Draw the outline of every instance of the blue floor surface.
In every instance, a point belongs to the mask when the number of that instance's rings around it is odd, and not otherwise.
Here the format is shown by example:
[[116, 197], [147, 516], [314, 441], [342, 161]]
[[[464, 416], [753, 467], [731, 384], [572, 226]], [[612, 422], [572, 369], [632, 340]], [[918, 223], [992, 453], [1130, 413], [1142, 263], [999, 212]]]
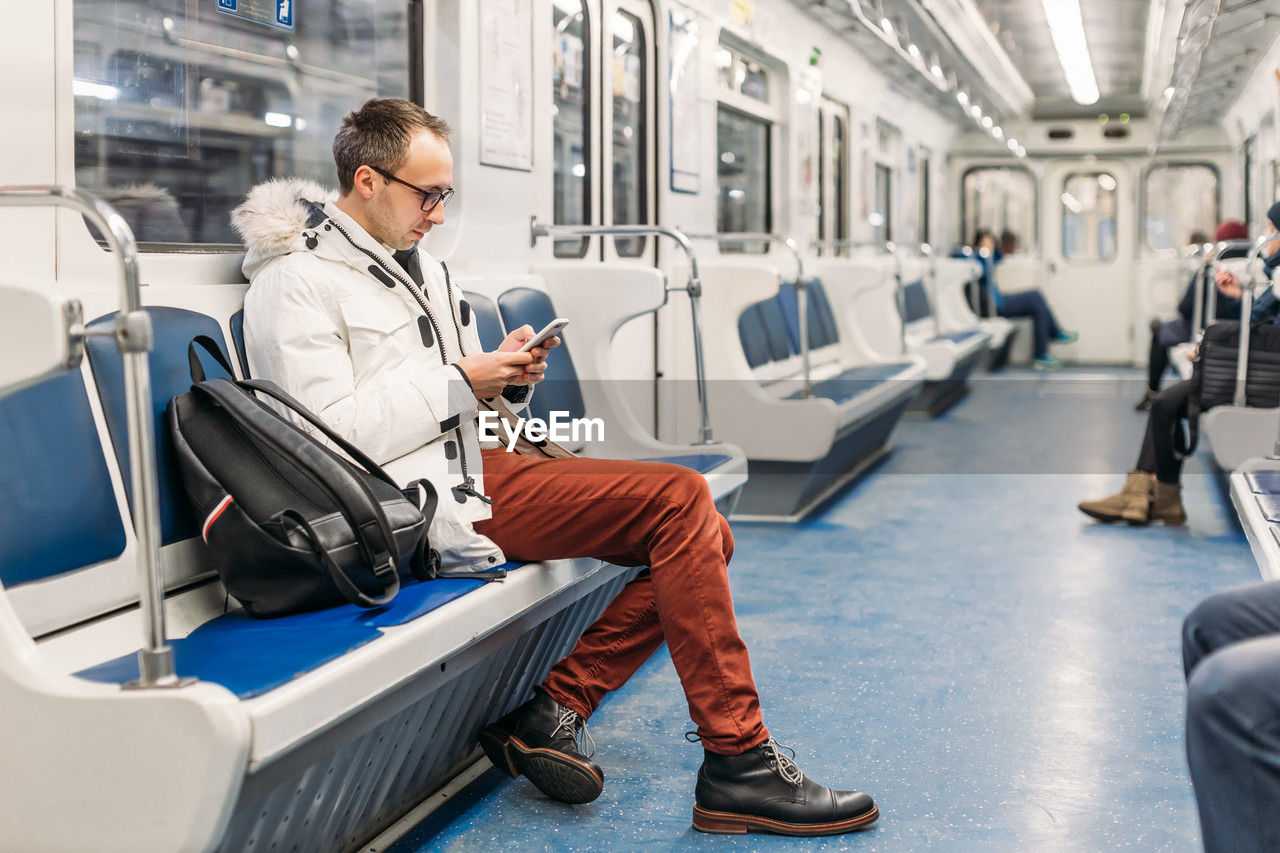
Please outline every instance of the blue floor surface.
[[693, 727], [665, 647], [598, 710], [589, 723], [606, 776], [604, 794], [590, 806], [568, 807], [547, 800], [528, 783], [491, 771], [395, 845], [392, 850], [633, 850], [637, 849], [914, 851], [923, 850], [1196, 850], [1200, 836], [1183, 751], [1183, 690], [1179, 649], [1179, 621], [1196, 602], [1214, 590], [1259, 579], [1258, 571], [1205, 453], [1188, 462], [1183, 493], [1191, 523], [1185, 528], [1100, 526], [1076, 512], [1075, 502], [1117, 491], [1136, 454], [1146, 418], [1131, 411], [1143, 388], [1134, 371], [1077, 371], [1045, 376], [1017, 372], [976, 381], [972, 394], [940, 419], [903, 421], [888, 460], [814, 517], [798, 525], [740, 524], [730, 579], [770, 732], [796, 749], [800, 767], [818, 782], [872, 792], [883, 814], [876, 829], [827, 839], [703, 835], [690, 829], [693, 786], [702, 751], [680, 736]]

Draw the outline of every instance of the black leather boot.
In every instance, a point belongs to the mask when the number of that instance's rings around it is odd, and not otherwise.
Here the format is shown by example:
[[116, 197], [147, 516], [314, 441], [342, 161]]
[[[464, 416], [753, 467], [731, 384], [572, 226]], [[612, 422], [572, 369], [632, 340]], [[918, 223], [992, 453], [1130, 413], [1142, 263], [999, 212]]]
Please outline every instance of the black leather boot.
[[583, 718], [575, 712], [559, 704], [541, 689], [536, 689], [534, 698], [500, 720], [481, 731], [478, 741], [493, 764], [514, 778], [523, 773], [543, 794], [565, 803], [580, 804], [591, 802], [599, 796], [603, 787], [603, 773], [600, 767], [590, 760], [590, 754], [583, 755], [579, 748], [579, 740], [584, 737], [590, 742]]
[[708, 833], [744, 834], [753, 831], [798, 836], [835, 835], [869, 827], [880, 815], [870, 795], [854, 791], [833, 791], [806, 778], [795, 763], [771, 737], [764, 743], [740, 755], [724, 756], [707, 751], [698, 775], [693, 813], [693, 828]]

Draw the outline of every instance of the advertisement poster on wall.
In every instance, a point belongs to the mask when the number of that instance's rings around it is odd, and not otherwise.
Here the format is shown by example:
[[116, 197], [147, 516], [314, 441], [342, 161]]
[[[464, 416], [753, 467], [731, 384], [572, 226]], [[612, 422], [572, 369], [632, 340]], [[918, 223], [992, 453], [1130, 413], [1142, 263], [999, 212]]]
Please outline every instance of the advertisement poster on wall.
[[482, 0], [480, 10], [480, 100], [481, 106], [480, 159], [483, 164], [527, 171], [532, 170], [532, 103], [533, 97], [531, 0]]

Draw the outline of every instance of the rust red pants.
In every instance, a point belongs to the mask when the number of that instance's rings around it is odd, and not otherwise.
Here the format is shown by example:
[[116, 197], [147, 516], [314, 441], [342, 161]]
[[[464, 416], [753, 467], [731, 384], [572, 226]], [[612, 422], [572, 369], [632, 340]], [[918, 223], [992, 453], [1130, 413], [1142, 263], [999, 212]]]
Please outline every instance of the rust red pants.
[[588, 718], [607, 693], [622, 686], [665, 639], [705, 749], [722, 754], [738, 754], [767, 739], [745, 644], [738, 632], [726, 573], [734, 545], [728, 524], [717, 510], [702, 475], [673, 464], [575, 458], [554, 460], [489, 449], [483, 452], [485, 490], [494, 500], [493, 517], [475, 528], [493, 540], [510, 559], [533, 561], [592, 556], [615, 564], [650, 567], [620, 592], [567, 656], [555, 666], [542, 686], [557, 702]]

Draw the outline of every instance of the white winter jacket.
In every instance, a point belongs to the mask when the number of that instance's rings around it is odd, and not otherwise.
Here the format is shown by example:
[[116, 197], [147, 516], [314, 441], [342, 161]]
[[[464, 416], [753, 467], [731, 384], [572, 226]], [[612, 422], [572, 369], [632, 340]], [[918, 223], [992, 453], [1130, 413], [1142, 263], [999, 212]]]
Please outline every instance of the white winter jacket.
[[436, 487], [440, 504], [430, 529], [430, 544], [441, 553], [443, 569], [486, 571], [506, 562], [497, 546], [474, 530], [471, 523], [491, 517], [485, 497], [476, 425], [477, 403], [465, 374], [453, 362], [481, 350], [474, 316], [440, 263], [418, 249], [425, 284], [420, 289], [386, 249], [331, 202], [332, 195], [307, 181], [277, 180], [255, 187], [232, 218], [248, 249], [242, 270], [252, 283], [245, 297], [244, 332], [250, 371], [256, 377], [276, 382], [377, 462], [402, 485], [427, 477]]

